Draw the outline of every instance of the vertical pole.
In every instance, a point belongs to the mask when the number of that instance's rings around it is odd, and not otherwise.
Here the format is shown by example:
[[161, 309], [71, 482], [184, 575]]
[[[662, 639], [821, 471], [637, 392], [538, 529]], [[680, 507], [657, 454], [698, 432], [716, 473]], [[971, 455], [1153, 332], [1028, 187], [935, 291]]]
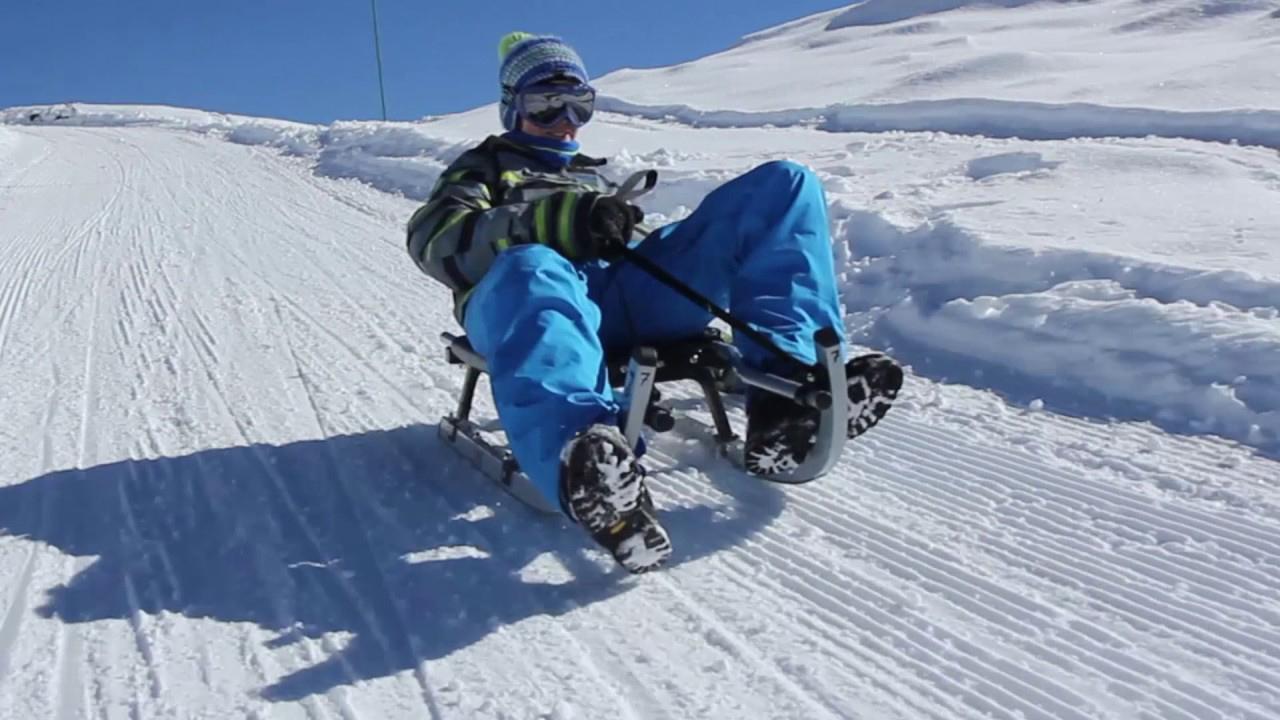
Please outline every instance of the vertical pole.
[[385, 97], [385, 91], [383, 81], [383, 72], [377, 14], [376, 0], [371, 0], [371, 5], [373, 21], [373, 29], [375, 45], [381, 106], [382, 116], [383, 121], [387, 121], [387, 115]]

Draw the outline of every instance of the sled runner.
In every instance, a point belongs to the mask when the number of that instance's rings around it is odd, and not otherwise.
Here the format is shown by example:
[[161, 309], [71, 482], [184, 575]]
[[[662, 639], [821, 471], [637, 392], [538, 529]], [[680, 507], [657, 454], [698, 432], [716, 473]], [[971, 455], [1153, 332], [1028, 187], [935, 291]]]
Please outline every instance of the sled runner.
[[[840, 358], [840, 341], [834, 330], [824, 329], [815, 335], [817, 364], [799, 380], [744, 367], [738, 350], [715, 328], [707, 328], [702, 335], [666, 344], [636, 348], [629, 354], [607, 358], [611, 384], [622, 389], [618, 396], [624, 415], [623, 433], [631, 447], [638, 448], [644, 426], [657, 433], [670, 431], [676, 424], [672, 409], [662, 404], [658, 385], [680, 381], [693, 381], [700, 386], [715, 428], [715, 440], [720, 452], [741, 468], [744, 464], [741, 448], [726, 412], [723, 395], [740, 393], [751, 387], [785, 397], [818, 411], [819, 423], [814, 445], [800, 464], [761, 478], [769, 481], [791, 484], [806, 483], [828, 472], [838, 460], [848, 435], [849, 405], [846, 401], [846, 369]], [[466, 375], [456, 411], [440, 420], [440, 436], [492, 480], [525, 504], [544, 512], [559, 513], [561, 508], [547, 501], [523, 473], [508, 449], [490, 442], [470, 416], [477, 384], [488, 366], [466, 337], [443, 333], [448, 363], [465, 366]]]

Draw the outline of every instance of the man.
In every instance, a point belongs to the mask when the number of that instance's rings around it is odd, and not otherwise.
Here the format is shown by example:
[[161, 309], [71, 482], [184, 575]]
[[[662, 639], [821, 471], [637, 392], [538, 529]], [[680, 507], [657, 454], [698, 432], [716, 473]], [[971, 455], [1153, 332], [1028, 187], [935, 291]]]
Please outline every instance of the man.
[[[501, 120], [506, 131], [463, 154], [444, 172], [430, 198], [408, 223], [408, 251], [421, 269], [453, 290], [457, 315], [476, 351], [486, 359], [498, 414], [520, 466], [532, 482], [631, 572], [651, 570], [670, 556], [671, 542], [654, 509], [642, 468], [619, 429], [619, 410], [604, 364], [605, 352], [697, 335], [711, 319], [707, 312], [627, 262], [612, 262], [628, 244], [695, 289], [771, 335], [778, 345], [805, 363], [814, 363], [813, 334], [825, 326], [843, 332], [823, 190], [811, 171], [794, 163], [769, 162], [713, 191], [690, 217], [643, 236], [636, 226], [644, 216], [599, 169], [606, 162], [580, 154], [576, 133], [593, 117], [595, 94], [578, 53], [557, 38], [513, 32], [500, 41]], [[816, 432], [816, 412], [777, 395], [748, 393], [747, 461], [760, 474], [802, 460]], [[887, 357], [874, 353], [850, 361], [850, 437], [865, 431], [884, 415], [902, 383], [902, 371]], [[737, 341], [745, 363], [764, 370], [784, 372], [765, 349], [743, 338]]]

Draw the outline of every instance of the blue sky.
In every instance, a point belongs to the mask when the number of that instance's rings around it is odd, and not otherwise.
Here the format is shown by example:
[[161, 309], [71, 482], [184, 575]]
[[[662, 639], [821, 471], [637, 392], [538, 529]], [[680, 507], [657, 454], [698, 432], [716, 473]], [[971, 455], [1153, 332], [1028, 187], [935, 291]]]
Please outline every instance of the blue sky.
[[[0, 17], [0, 107], [70, 101], [164, 104], [316, 122], [381, 117], [369, 0], [67, 0], [5, 0]], [[511, 29], [561, 35], [578, 49], [594, 77], [620, 67], [656, 67], [693, 59], [728, 47], [742, 35], [849, 2], [810, 0], [644, 0], [629, 2], [588, 2], [436, 0], [377, 0], [389, 118], [407, 119], [468, 109], [496, 99], [496, 41]]]

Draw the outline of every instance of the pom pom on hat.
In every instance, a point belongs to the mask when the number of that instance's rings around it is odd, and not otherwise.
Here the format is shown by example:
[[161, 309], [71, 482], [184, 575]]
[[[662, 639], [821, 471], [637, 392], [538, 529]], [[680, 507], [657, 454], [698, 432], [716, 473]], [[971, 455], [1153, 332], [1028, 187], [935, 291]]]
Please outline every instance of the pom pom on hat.
[[505, 60], [512, 46], [521, 41], [535, 36], [530, 33], [516, 31], [508, 34], [501, 39], [498, 48], [499, 63]]

